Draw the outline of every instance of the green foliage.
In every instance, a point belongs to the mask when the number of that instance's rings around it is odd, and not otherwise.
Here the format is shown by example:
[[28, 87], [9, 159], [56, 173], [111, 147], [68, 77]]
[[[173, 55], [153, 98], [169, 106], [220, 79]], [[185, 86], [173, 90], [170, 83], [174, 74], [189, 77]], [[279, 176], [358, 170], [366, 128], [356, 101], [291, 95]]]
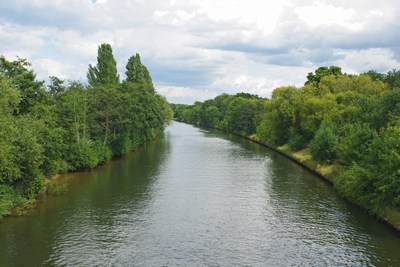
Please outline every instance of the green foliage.
[[349, 165], [355, 162], [360, 162], [363, 158], [365, 154], [369, 149], [372, 142], [376, 136], [376, 131], [367, 124], [363, 124], [359, 123], [351, 124], [350, 123], [343, 126], [343, 132], [341, 136], [340, 141], [337, 147], [337, 152], [340, 159], [341, 163], [345, 165]]
[[216, 127], [231, 132], [244, 135], [251, 135], [255, 133], [258, 125], [261, 121], [264, 110], [263, 104], [264, 100], [255, 95], [240, 93], [234, 96], [230, 96], [226, 94], [221, 95], [212, 100], [208, 100], [204, 102], [195, 102], [195, 104], [190, 106], [186, 105], [172, 105], [173, 110], [176, 118], [182, 121], [209, 127]]
[[24, 59], [19, 58], [16, 60], [11, 62], [7, 60], [2, 56], [0, 56], [0, 73], [8, 77], [14, 86], [18, 89], [21, 98], [19, 102], [19, 108], [18, 110], [19, 114], [27, 114], [31, 113], [35, 114], [40, 115], [41, 112], [40, 107], [44, 106], [49, 101], [49, 97], [43, 87], [43, 81], [36, 81], [36, 74], [28, 68], [32, 65]]
[[18, 202], [19, 196], [15, 190], [11, 187], [6, 185], [0, 184], [0, 220], [5, 216], [10, 215], [16, 204]]
[[388, 72], [384, 77], [384, 81], [393, 89], [394, 88], [399, 88], [400, 86], [400, 70], [393, 69], [393, 70]]
[[273, 121], [269, 121], [263, 120], [258, 126], [256, 132], [257, 136], [260, 140], [261, 141], [272, 146], [276, 145], [278, 143], [276, 138], [277, 136], [273, 131], [273, 129], [276, 128], [271, 126], [273, 123]]
[[64, 194], [68, 192], [68, 184], [66, 183], [59, 183], [51, 181], [46, 184], [46, 193], [50, 195], [57, 196], [63, 195]]
[[299, 109], [296, 108], [297, 104], [296, 104], [301, 96], [300, 92], [297, 88], [292, 86], [286, 87], [280, 87], [274, 90], [270, 101], [266, 102], [265, 106], [267, 113], [265, 116], [266, 121], [268, 121], [269, 135], [267, 139], [271, 145], [281, 145], [287, 143], [290, 137], [290, 133], [289, 130], [292, 125], [298, 123]]
[[340, 67], [334, 66], [330, 66], [329, 68], [327, 67], [320, 67], [314, 72], [316, 73], [308, 73], [307, 78], [306, 85], [309, 84], [313, 84], [318, 85], [322, 78], [326, 76], [332, 75], [335, 76], [339, 76], [343, 75]]
[[256, 133], [256, 128], [258, 124], [261, 120], [261, 115], [263, 111], [263, 104], [259, 99], [244, 98], [240, 96], [237, 96], [230, 102], [224, 120], [224, 125], [226, 129], [231, 132], [242, 134], [248, 136], [252, 134]]
[[50, 81], [50, 85], [48, 86], [48, 90], [50, 94], [53, 98], [57, 98], [60, 95], [65, 92], [66, 88], [64, 84], [64, 81], [55, 76], [51, 76], [50, 78], [49, 76]]
[[89, 83], [92, 87], [101, 86], [116, 88], [119, 83], [119, 74], [118, 76], [116, 61], [113, 55], [111, 45], [107, 44], [101, 44], [98, 49], [97, 63], [96, 67], [89, 64], [88, 74], [87, 72], [87, 78]]
[[385, 77], [385, 75], [374, 70], [370, 70], [364, 73], [363, 74], [363, 75], [367, 75], [374, 81], [384, 81]]
[[336, 158], [336, 147], [338, 144], [338, 136], [335, 131], [335, 127], [330, 120], [324, 120], [319, 128], [316, 133], [313, 140], [311, 141], [310, 146], [311, 153], [314, 159], [321, 162], [330, 162]]
[[221, 114], [217, 107], [215, 106], [210, 106], [206, 108], [204, 113], [205, 117], [204, 125], [210, 127], [215, 127], [220, 123], [221, 119]]
[[376, 191], [374, 185], [375, 179], [372, 173], [366, 169], [354, 162], [349, 169], [345, 171], [343, 175], [339, 176], [335, 183], [335, 187], [341, 195], [349, 199], [354, 201], [358, 204], [366, 208], [368, 208], [376, 204], [373, 199], [376, 199]]
[[71, 170], [83, 170], [90, 169], [96, 166], [99, 162], [97, 153], [95, 145], [93, 141], [86, 139], [81, 139], [77, 142], [72, 144], [68, 147], [68, 159], [69, 165]]
[[365, 158], [364, 165], [374, 176], [376, 180], [375, 186], [376, 188], [376, 197], [379, 202], [398, 208], [400, 208], [400, 136], [400, 119], [398, 119], [394, 125], [390, 125], [385, 129], [381, 131], [378, 137], [374, 139], [374, 141], [371, 145], [371, 151], [374, 153], [368, 153]]
[[[90, 86], [88, 87], [78, 82], [72, 81], [67, 83], [56, 77], [51, 77], [46, 91], [42, 82], [36, 80], [36, 74], [29, 68], [30, 64], [25, 60], [9, 61], [0, 56], [0, 126], [0, 187], [0, 217], [9, 214], [13, 208], [16, 213], [23, 212], [23, 206], [32, 204], [34, 199], [44, 188], [44, 178], [63, 172], [89, 169], [104, 163], [114, 157], [130, 151], [137, 146], [153, 138], [163, 130], [166, 122], [173, 117], [171, 108], [165, 98], [155, 93], [151, 78], [145, 66], [140, 63], [140, 58], [138, 53], [135, 58], [139, 63], [139, 71], [142, 78], [139, 82], [126, 81], [122, 84], [119, 83], [115, 59], [113, 58], [111, 46], [103, 43], [99, 48], [96, 67], [89, 66], [88, 75]], [[52, 188], [56, 195], [64, 189]]]
[[299, 130], [293, 127], [291, 127], [289, 133], [290, 131], [290, 135], [288, 143], [289, 147], [291, 150], [292, 151], [297, 151], [302, 149], [307, 145], [307, 141], [304, 136], [304, 135], [299, 132]]
[[151, 77], [147, 68], [141, 62], [140, 56], [141, 55], [137, 54], [136, 55], [129, 58], [126, 67], [126, 71], [125, 73], [127, 77], [126, 82], [142, 85], [148, 85], [152, 89], [153, 85]]

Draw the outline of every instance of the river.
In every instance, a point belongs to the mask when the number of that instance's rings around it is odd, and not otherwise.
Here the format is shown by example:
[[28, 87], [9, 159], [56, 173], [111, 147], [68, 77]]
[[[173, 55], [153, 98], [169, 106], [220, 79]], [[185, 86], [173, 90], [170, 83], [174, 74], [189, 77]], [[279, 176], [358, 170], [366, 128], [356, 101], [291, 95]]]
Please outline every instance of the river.
[[70, 191], [61, 197], [50, 196], [42, 200], [28, 216], [7, 218], [0, 224], [0, 266], [400, 266], [400, 239], [395, 232], [362, 211], [338, 197], [331, 186], [286, 158], [264, 147], [238, 137], [211, 130], [206, 130], [175, 122], [166, 129], [164, 136], [147, 144], [129, 155], [88, 172], [63, 175], [60, 179], [68, 182]]

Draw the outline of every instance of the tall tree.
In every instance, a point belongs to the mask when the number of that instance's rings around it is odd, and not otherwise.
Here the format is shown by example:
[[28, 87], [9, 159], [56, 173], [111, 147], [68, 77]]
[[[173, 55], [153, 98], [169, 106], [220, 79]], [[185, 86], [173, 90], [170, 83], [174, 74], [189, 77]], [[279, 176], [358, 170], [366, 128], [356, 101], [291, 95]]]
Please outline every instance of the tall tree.
[[93, 87], [99, 86], [103, 86], [116, 88], [119, 83], [119, 74], [118, 76], [116, 61], [113, 55], [111, 45], [107, 44], [101, 44], [98, 49], [97, 64], [96, 66], [89, 65], [87, 76], [89, 84]]
[[153, 89], [154, 91], [152, 80], [148, 70], [141, 62], [140, 56], [137, 52], [136, 55], [130, 57], [126, 66], [126, 77], [127, 75], [126, 81], [131, 83], [135, 83], [135, 84], [147, 86]]

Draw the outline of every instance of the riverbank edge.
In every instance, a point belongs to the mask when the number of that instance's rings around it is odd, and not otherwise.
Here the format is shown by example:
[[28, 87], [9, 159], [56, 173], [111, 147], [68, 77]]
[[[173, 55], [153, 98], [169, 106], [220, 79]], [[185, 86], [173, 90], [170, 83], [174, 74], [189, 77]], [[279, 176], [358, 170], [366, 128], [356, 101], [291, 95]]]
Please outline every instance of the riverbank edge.
[[[334, 187], [335, 177], [341, 175], [341, 165], [324, 165], [315, 161], [310, 158], [302, 159], [299, 157], [306, 149], [296, 152], [290, 152], [286, 145], [278, 147], [275, 147], [261, 141], [256, 134], [248, 136], [239, 133], [229, 132], [222, 129], [214, 127], [207, 127], [200, 125], [193, 125], [200, 127], [218, 130], [226, 133], [235, 135], [266, 147], [280, 154], [298, 164], [329, 184]], [[376, 207], [368, 209], [360, 205], [351, 199], [343, 198], [371, 215], [389, 227], [400, 235], [400, 210], [397, 210], [390, 207]], [[341, 193], [336, 190], [335, 187], [336, 192]], [[328, 171], [327, 169], [332, 169]]]
[[42, 187], [39, 193], [33, 198], [27, 198], [20, 196], [19, 204], [18, 204], [11, 209], [9, 213], [3, 216], [0, 216], [0, 224], [4, 218], [11, 217], [17, 217], [26, 215], [37, 206], [37, 202], [42, 198], [48, 195], [58, 196], [62, 195], [68, 191], [68, 184], [65, 182], [60, 182], [59, 178], [65, 175], [73, 173], [85, 172], [89, 172], [112, 161], [124, 156], [135, 151], [139, 148], [144, 146], [148, 143], [154, 140], [164, 134], [166, 126], [164, 129], [158, 133], [152, 138], [147, 140], [143, 143], [139, 144], [134, 147], [128, 152], [118, 156], [116, 156], [105, 162], [97, 165], [92, 168], [84, 170], [75, 170], [69, 171], [65, 173], [58, 173], [50, 177], [43, 177], [43, 182]]

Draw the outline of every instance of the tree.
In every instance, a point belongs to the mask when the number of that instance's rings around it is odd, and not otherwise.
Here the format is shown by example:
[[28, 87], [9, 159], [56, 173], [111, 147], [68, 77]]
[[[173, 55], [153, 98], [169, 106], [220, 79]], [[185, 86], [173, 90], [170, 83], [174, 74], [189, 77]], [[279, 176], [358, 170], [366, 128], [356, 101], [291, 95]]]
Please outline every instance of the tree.
[[393, 70], [388, 72], [385, 76], [384, 80], [388, 85], [389, 83], [390, 88], [393, 88], [400, 87], [400, 70], [393, 69]]
[[384, 81], [385, 77], [385, 75], [374, 70], [370, 70], [364, 73], [363, 74], [363, 75], [367, 75], [368, 76], [374, 81]]
[[326, 76], [332, 75], [337, 77], [343, 75], [340, 67], [334, 66], [330, 66], [329, 68], [324, 66], [325, 67], [319, 67], [316, 71], [315, 69], [315, 74], [311, 72], [307, 74], [307, 80], [305, 84], [313, 84], [318, 85], [322, 78]]
[[376, 189], [375, 196], [377, 200], [380, 204], [387, 204], [400, 209], [400, 132], [400, 118], [398, 118], [388, 126], [388, 127], [382, 130], [377, 138], [375, 138], [371, 145], [371, 153], [368, 154], [364, 163], [365, 167], [372, 173], [375, 179], [374, 185]]
[[225, 129], [231, 132], [246, 135], [248, 136], [255, 133], [257, 126], [261, 120], [261, 114], [264, 110], [263, 101], [257, 98], [256, 99], [246, 98], [240, 97], [234, 97], [229, 104], [227, 111], [224, 117], [224, 125]]
[[52, 76], [48, 78], [50, 78], [50, 84], [48, 87], [49, 92], [52, 97], [55, 98], [56, 98], [62, 94], [66, 89], [64, 85], [64, 80], [59, 79], [58, 77]]
[[345, 165], [350, 165], [354, 162], [360, 162], [364, 157], [366, 152], [369, 151], [369, 147], [376, 136], [376, 131], [370, 128], [368, 124], [362, 123], [364, 124], [358, 123], [353, 124], [349, 123], [343, 127], [343, 133], [341, 137], [337, 147], [337, 151], [340, 161]]
[[319, 128], [310, 144], [311, 153], [314, 159], [318, 160], [320, 162], [328, 162], [333, 160], [336, 156], [336, 147], [338, 143], [338, 136], [335, 131], [335, 128], [333, 124], [330, 120], [324, 120]]
[[290, 135], [289, 129], [293, 126], [298, 124], [297, 117], [298, 119], [299, 106], [297, 103], [301, 96], [300, 90], [293, 86], [285, 86], [274, 89], [272, 96], [270, 101], [265, 102], [266, 113], [263, 119], [267, 121], [259, 130], [259, 133], [262, 134], [267, 142], [272, 145], [282, 145], [289, 141]]
[[58, 125], [64, 128], [68, 134], [65, 138], [68, 143], [78, 142], [83, 138], [88, 138], [88, 124], [87, 126], [88, 106], [87, 92], [83, 85], [77, 82], [72, 82], [66, 89], [64, 94], [58, 99], [57, 103]]
[[104, 90], [100, 87], [91, 88], [88, 92], [89, 96], [89, 100], [90, 127], [92, 135], [96, 137], [102, 144], [105, 147], [109, 145], [111, 141], [114, 129], [119, 122], [117, 118], [121, 115], [121, 109], [120, 100], [121, 94], [119, 90], [112, 88]]
[[147, 68], [147, 67], [142, 64], [140, 56], [137, 52], [136, 55], [129, 58], [126, 67], [126, 71], [125, 73], [127, 77], [126, 82], [134, 83], [135, 84], [142, 85], [148, 88], [152, 91], [154, 91], [154, 89], [151, 77]]
[[101, 44], [98, 49], [97, 64], [94, 68], [90, 63], [87, 75], [89, 84], [93, 87], [99, 86], [116, 88], [119, 83], [119, 76], [117, 72], [117, 67], [115, 59], [112, 50], [111, 45], [107, 44]]
[[0, 74], [4, 74], [5, 76], [9, 77], [15, 87], [20, 91], [21, 99], [19, 103], [19, 113], [22, 114], [34, 113], [40, 115], [41, 113], [40, 108], [38, 111], [39, 104], [47, 104], [49, 97], [43, 87], [43, 81], [37, 81], [35, 72], [28, 68], [32, 65], [25, 59], [18, 59], [14, 61], [9, 61], [2, 56], [0, 56]]

